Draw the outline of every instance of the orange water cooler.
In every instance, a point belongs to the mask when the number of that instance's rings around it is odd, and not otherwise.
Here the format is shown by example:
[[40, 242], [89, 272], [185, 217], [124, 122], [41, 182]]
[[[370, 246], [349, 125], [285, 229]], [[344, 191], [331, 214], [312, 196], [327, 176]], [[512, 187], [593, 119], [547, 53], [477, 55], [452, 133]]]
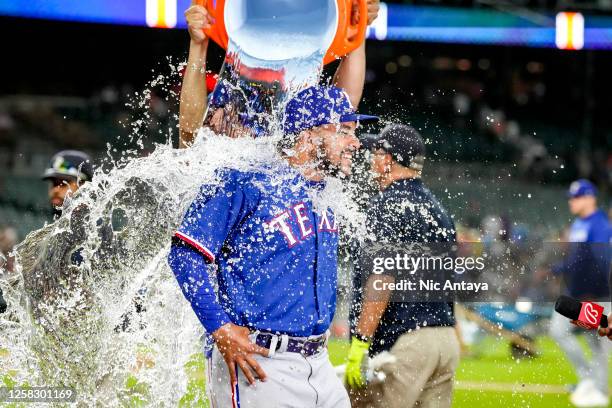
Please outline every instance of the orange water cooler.
[[[367, 24], [367, 7], [366, 0], [328, 0], [335, 3], [336, 9], [335, 35], [328, 48], [324, 58], [324, 64], [329, 63], [347, 54], [358, 47], [364, 41]], [[220, 46], [227, 50], [228, 46], [228, 35], [226, 23], [227, 9], [235, 6], [240, 7], [238, 0], [200, 0], [200, 3], [205, 6], [215, 21], [211, 29], [207, 30], [207, 35], [215, 41]], [[288, 0], [287, 3], [300, 3], [300, 0]], [[257, 3], [257, 0], [248, 0], [249, 1]], [[269, 10], [268, 13], [273, 13], [273, 10]], [[327, 22], [321, 21], [321, 25]], [[269, 45], [273, 47], [274, 43]], [[243, 0], [245, 4], [247, 0]]]

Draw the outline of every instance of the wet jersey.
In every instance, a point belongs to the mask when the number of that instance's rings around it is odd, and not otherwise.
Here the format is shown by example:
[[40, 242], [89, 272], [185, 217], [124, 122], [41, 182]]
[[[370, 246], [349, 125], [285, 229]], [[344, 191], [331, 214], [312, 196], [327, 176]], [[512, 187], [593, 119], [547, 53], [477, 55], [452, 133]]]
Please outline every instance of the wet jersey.
[[[322, 334], [327, 330], [333, 317], [336, 301], [336, 284], [338, 229], [334, 215], [329, 209], [315, 211], [309, 194], [324, 187], [324, 183], [307, 181], [296, 171], [287, 167], [278, 175], [228, 170], [221, 173], [222, 184], [216, 187], [204, 185], [186, 213], [182, 222], [175, 234], [169, 261], [183, 291], [206, 330], [211, 333], [224, 324], [229, 322], [252, 329], [298, 336]], [[205, 262], [215, 264], [216, 279], [211, 280]], [[218, 286], [216, 297], [212, 285], [216, 282]]]

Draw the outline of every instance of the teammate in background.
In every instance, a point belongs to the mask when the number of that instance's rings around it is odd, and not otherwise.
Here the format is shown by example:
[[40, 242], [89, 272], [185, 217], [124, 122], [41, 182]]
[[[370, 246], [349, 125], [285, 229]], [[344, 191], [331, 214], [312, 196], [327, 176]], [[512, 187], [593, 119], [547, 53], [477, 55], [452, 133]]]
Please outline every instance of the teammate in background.
[[83, 183], [91, 180], [93, 176], [93, 165], [90, 156], [81, 151], [73, 150], [65, 150], [57, 153], [53, 156], [48, 167], [42, 175], [42, 179], [50, 182], [48, 193], [50, 203], [52, 207], [54, 219], [62, 215], [62, 206], [66, 197], [76, 192]]
[[[609, 245], [612, 238], [612, 227], [605, 212], [597, 208], [597, 191], [595, 186], [587, 180], [582, 179], [571, 183], [568, 194], [570, 212], [577, 217], [571, 226], [569, 234], [570, 249], [567, 258], [550, 269], [554, 275], [562, 275], [569, 295], [577, 299], [594, 301], [604, 306], [606, 310], [610, 311], [608, 274], [611, 266], [611, 261]], [[591, 332], [577, 329], [567, 323], [566, 319], [558, 313], [553, 313], [550, 325], [550, 335], [557, 342], [568, 358], [575, 369], [580, 381], [570, 397], [571, 403], [578, 407], [586, 407], [607, 406], [609, 402], [608, 391], [608, 344], [601, 341]], [[577, 332], [585, 335], [592, 357], [589, 363], [578, 341]]]
[[[331, 209], [314, 209], [309, 191], [323, 189], [325, 176], [350, 172], [352, 154], [360, 145], [354, 133], [355, 122], [378, 118], [355, 114], [345, 92], [336, 87], [312, 87], [299, 92], [286, 106], [283, 129], [288, 140], [279, 150], [287, 163], [274, 170], [274, 180], [269, 173], [241, 172], [233, 170], [222, 172], [223, 185], [217, 188], [204, 186], [188, 210], [174, 238], [168, 260], [186, 297], [200, 321], [215, 343], [209, 363], [212, 373], [209, 379], [212, 405], [221, 407], [240, 406], [240, 400], [246, 407], [303, 406], [339, 408], [350, 406], [347, 393], [336, 375], [327, 355], [327, 333], [335, 310], [337, 271], [338, 226]], [[209, 273], [217, 276], [218, 298], [209, 277]], [[285, 152], [290, 145], [293, 153], [288, 157]]]
[[[44, 172], [42, 176], [42, 180], [48, 180], [50, 184], [48, 194], [49, 201], [52, 208], [54, 220], [60, 217], [62, 213], [62, 207], [66, 198], [70, 196], [80, 188], [84, 182], [92, 181], [93, 173], [93, 168], [92, 161], [89, 155], [81, 151], [71, 150], [65, 150], [57, 153], [51, 158], [49, 166]], [[64, 260], [73, 265], [79, 265], [83, 260], [81, 250], [70, 251], [69, 257]], [[62, 236], [63, 244], [69, 247], [71, 244], [72, 233], [68, 233]], [[0, 289], [0, 311], [3, 307], [6, 309], [6, 303], [2, 296], [2, 292]], [[33, 284], [31, 281], [26, 284]]]
[[[53, 210], [54, 220], [62, 215], [62, 207], [65, 199], [76, 192], [84, 183], [92, 180], [94, 171], [91, 157], [82, 151], [70, 150], [65, 150], [57, 153], [53, 156], [48, 167], [44, 172], [42, 178], [50, 182], [49, 191], [49, 199]], [[142, 287], [134, 298], [132, 307], [121, 316], [121, 322], [114, 331], [126, 331], [132, 328], [131, 324], [134, 320], [134, 313], [141, 313], [144, 309], [141, 298], [146, 290]], [[107, 251], [112, 251], [113, 232], [108, 228], [100, 228], [100, 235], [101, 245]], [[83, 261], [82, 248], [78, 248], [70, 254], [70, 264], [79, 266]], [[73, 220], [82, 220], [89, 212], [86, 206], [72, 213]], [[75, 221], [73, 225], [79, 225]]]
[[[179, 116], [179, 147], [186, 147], [191, 144], [198, 130], [202, 127], [207, 105], [206, 70], [207, 51], [209, 39], [204, 32], [212, 23], [212, 18], [204, 6], [195, 4], [195, 0], [185, 12], [190, 38], [189, 55], [184, 75], [180, 99]], [[343, 58], [339, 65], [332, 81], [334, 85], [345, 90], [349, 96], [351, 103], [356, 109], [361, 99], [365, 77], [365, 40], [358, 48]], [[368, 24], [372, 23], [379, 13], [379, 0], [367, 0], [368, 16]], [[214, 130], [214, 122], [219, 118], [211, 118], [213, 123], [208, 125]]]
[[[345, 375], [353, 407], [450, 407], [452, 398], [452, 381], [459, 359], [459, 343], [455, 330], [454, 308], [452, 303], [409, 303], [389, 302], [390, 292], [373, 291], [367, 279], [358, 272], [354, 278], [354, 293], [351, 346]], [[384, 128], [379, 135], [362, 139], [362, 145], [372, 151], [371, 165], [380, 193], [372, 198], [368, 210], [369, 231], [379, 243], [450, 242], [457, 241], [454, 223], [433, 195], [423, 184], [421, 176], [425, 155], [425, 146], [419, 133], [408, 125], [392, 124]], [[381, 382], [367, 384], [362, 371], [362, 363], [367, 354], [374, 355], [388, 350], [396, 360], [381, 366], [386, 378]], [[365, 288], [359, 290], [362, 280], [366, 281]], [[392, 276], [376, 275], [391, 280]]]

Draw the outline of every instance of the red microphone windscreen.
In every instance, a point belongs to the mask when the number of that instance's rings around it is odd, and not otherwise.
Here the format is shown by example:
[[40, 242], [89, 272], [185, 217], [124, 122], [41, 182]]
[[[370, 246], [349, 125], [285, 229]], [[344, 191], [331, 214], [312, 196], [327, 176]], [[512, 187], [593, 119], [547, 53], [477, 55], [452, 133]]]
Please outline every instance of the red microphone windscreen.
[[577, 300], [567, 296], [560, 296], [555, 303], [555, 310], [562, 315], [572, 320], [575, 320], [578, 326], [588, 329], [594, 329], [600, 326], [604, 328], [608, 326], [607, 316], [604, 315], [604, 308], [596, 303], [590, 302], [580, 302]]

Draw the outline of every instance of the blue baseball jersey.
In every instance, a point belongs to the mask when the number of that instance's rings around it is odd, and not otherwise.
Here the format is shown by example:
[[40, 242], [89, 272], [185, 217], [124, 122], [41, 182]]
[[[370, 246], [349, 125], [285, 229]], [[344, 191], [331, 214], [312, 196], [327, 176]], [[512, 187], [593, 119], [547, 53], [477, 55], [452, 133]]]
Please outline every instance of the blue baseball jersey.
[[[169, 262], [183, 291], [206, 330], [210, 333], [229, 321], [252, 329], [297, 336], [322, 335], [328, 328], [334, 315], [336, 300], [338, 227], [330, 209], [315, 211], [308, 193], [324, 187], [323, 183], [308, 181], [290, 167], [284, 167], [273, 179], [269, 174], [226, 170], [220, 174], [222, 181], [219, 187], [203, 186], [186, 213], [175, 237], [169, 258]], [[213, 287], [203, 260], [216, 265], [216, 281], [218, 285], [218, 296], [214, 296]]]

